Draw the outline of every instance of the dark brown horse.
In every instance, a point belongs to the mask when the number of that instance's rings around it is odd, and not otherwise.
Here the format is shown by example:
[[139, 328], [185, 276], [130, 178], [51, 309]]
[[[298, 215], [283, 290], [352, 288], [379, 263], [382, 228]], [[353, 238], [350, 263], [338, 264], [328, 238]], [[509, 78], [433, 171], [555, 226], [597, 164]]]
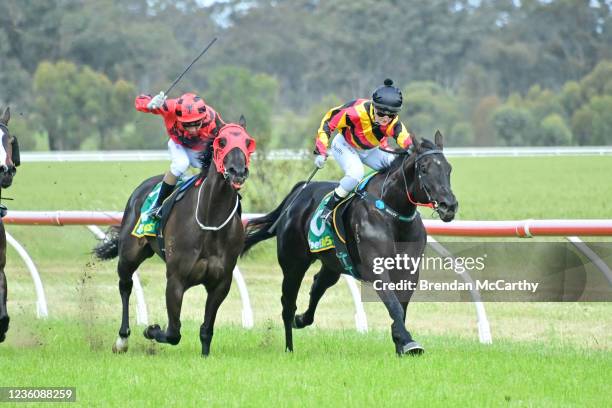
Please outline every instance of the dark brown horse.
[[[413, 138], [414, 154], [403, 154], [396, 158], [389, 168], [373, 177], [364, 189], [373, 197], [377, 197], [376, 206], [394, 209], [396, 216], [379, 211], [371, 201], [354, 200], [344, 213], [343, 218], [346, 229], [346, 245], [359, 277], [365, 281], [372, 282], [375, 258], [395, 258], [399, 253], [415, 259], [421, 256], [425, 247], [427, 235], [422, 221], [416, 209], [415, 203], [432, 203], [442, 220], [448, 222], [454, 218], [458, 205], [450, 186], [450, 165], [442, 154], [443, 140], [441, 133], [436, 133], [435, 144], [426, 140], [421, 143]], [[293, 351], [292, 328], [303, 328], [313, 323], [316, 308], [325, 291], [337, 282], [344, 269], [333, 249], [313, 253], [309, 251], [308, 232], [311, 218], [322, 198], [336, 187], [336, 183], [324, 182], [312, 183], [302, 190], [303, 182], [298, 184], [277, 208], [268, 215], [248, 221], [245, 251], [262, 240], [277, 236], [277, 258], [283, 272], [282, 295], [281, 299], [287, 351]], [[413, 291], [377, 290], [377, 294], [385, 305], [393, 322], [390, 327], [397, 354], [420, 354], [424, 350], [412, 337], [405, 326], [406, 310]], [[306, 271], [317, 260], [321, 261], [321, 270], [315, 275], [310, 294], [309, 307], [304, 314], [296, 315], [296, 298]], [[384, 276], [386, 281], [404, 278], [414, 283], [418, 282], [418, 268], [410, 273], [394, 270]], [[300, 198], [288, 206], [298, 193]], [[407, 247], [401, 247], [400, 243], [407, 243]], [[270, 230], [276, 221], [276, 227]]]
[[[19, 153], [16, 140], [9, 132], [8, 125], [10, 118], [10, 109], [7, 107], [0, 119], [0, 136], [1, 140], [0, 169], [0, 198], [3, 189], [10, 187], [16, 172], [16, 165], [19, 165]], [[9, 326], [10, 320], [6, 306], [7, 294], [7, 283], [4, 269], [6, 264], [6, 234], [2, 220], [0, 217], [0, 342], [4, 342]], [[3, 217], [6, 212], [6, 208], [0, 203], [0, 216]]]
[[[213, 145], [214, 163], [205, 175], [203, 170], [200, 177], [206, 179], [203, 183], [189, 188], [183, 198], [174, 205], [164, 229], [166, 272], [166, 303], [168, 318], [168, 325], [165, 331], [156, 324], [150, 326], [143, 332], [146, 338], [173, 345], [178, 344], [181, 338], [180, 315], [184, 292], [192, 286], [203, 284], [207, 291], [204, 321], [200, 328], [200, 336], [203, 356], [209, 355], [215, 320], [218, 309], [228, 293], [232, 282], [232, 273], [243, 246], [244, 230], [240, 215], [238, 190], [248, 178], [250, 156], [255, 148], [255, 141], [246, 133], [243, 117], [238, 125], [230, 123], [221, 129]], [[100, 259], [110, 259], [118, 255], [119, 290], [123, 304], [122, 320], [118, 338], [113, 346], [115, 352], [127, 352], [129, 332], [129, 299], [133, 284], [132, 275], [142, 262], [155, 254], [162, 256], [156, 237], [136, 238], [131, 233], [140, 215], [141, 206], [151, 190], [162, 179], [160, 174], [145, 181], [133, 193], [128, 201], [118, 234], [102, 242], [94, 251]]]

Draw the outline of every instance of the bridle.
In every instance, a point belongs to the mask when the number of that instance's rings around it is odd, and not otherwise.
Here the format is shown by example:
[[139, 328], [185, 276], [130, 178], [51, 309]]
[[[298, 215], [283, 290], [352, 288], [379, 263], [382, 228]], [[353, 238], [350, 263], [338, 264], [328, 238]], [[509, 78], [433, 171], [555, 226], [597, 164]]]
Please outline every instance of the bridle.
[[[427, 199], [427, 203], [421, 203], [413, 199], [414, 193], [412, 196], [409, 190], [405, 172], [403, 169], [403, 162], [402, 165], [402, 173], [406, 195], [409, 202], [416, 206], [422, 206], [426, 207], [431, 208], [438, 213], [438, 202], [432, 199], [431, 195], [426, 183], [425, 184], [424, 179], [420, 164], [420, 160], [424, 157], [435, 154], [443, 154], [443, 151], [439, 149], [431, 149], [433, 150], [428, 150], [422, 153], [418, 153], [415, 159], [415, 172], [420, 188], [425, 192]], [[408, 156], [403, 159], [405, 161]]]

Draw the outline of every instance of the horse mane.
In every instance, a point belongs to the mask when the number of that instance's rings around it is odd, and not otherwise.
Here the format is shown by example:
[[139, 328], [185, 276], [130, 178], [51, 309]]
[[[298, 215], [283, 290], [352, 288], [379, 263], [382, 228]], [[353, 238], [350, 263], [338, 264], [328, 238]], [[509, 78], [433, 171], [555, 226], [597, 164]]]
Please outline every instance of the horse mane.
[[[403, 164], [405, 155], [397, 155], [393, 160], [389, 166], [379, 172], [380, 174], [384, 174], [391, 173], [398, 169]], [[420, 145], [420, 150], [432, 150], [437, 149], [437, 147], [434, 142], [433, 142], [428, 139], [422, 138]], [[413, 162], [417, 155], [413, 153], [409, 156], [408, 160]]]

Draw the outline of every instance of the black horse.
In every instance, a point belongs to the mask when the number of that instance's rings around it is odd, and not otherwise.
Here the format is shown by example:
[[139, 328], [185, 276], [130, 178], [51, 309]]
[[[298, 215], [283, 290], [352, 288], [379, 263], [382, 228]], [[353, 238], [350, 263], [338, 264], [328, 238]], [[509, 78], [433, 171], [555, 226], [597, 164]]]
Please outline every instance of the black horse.
[[[10, 109], [7, 107], [0, 119], [0, 135], [3, 152], [3, 157], [0, 163], [0, 198], [3, 189], [10, 187], [13, 181], [13, 178], [16, 173], [16, 165], [19, 165], [19, 152], [16, 138], [10, 135], [8, 127], [8, 123], [10, 119]], [[5, 215], [6, 209], [0, 203], [0, 343], [4, 341], [9, 327], [10, 320], [6, 306], [7, 294], [7, 283], [4, 270], [6, 263], [6, 235], [4, 225], [1, 218]]]
[[[376, 257], [394, 257], [401, 251], [412, 257], [420, 257], [426, 244], [427, 234], [416, 208], [416, 203], [431, 203], [443, 221], [448, 222], [452, 220], [458, 207], [457, 201], [451, 190], [450, 183], [451, 167], [442, 153], [443, 143], [442, 135], [436, 132], [435, 144], [425, 139], [421, 144], [413, 137], [414, 154], [397, 156], [389, 168], [373, 177], [366, 188], [367, 192], [382, 199], [388, 207], [407, 217], [402, 220], [390, 216], [378, 210], [366, 200], [354, 200], [343, 214], [348, 252], [361, 279], [365, 281], [373, 281], [372, 266]], [[311, 218], [321, 199], [335, 187], [336, 183], [324, 182], [312, 183], [302, 190], [303, 182], [297, 184], [292, 191], [273, 212], [248, 222], [244, 253], [256, 243], [277, 235], [277, 257], [283, 272], [282, 295], [281, 299], [287, 351], [293, 351], [292, 328], [302, 328], [312, 324], [317, 305], [326, 290], [337, 282], [344, 270], [333, 249], [315, 253], [310, 252], [307, 237]], [[392, 337], [398, 354], [420, 354], [424, 350], [412, 337], [405, 327], [406, 310], [412, 291], [398, 293], [388, 290], [377, 290], [392, 319]], [[306, 270], [317, 258], [323, 263], [320, 270], [315, 276], [311, 289], [309, 306], [305, 313], [296, 316], [296, 298]], [[416, 283], [418, 279], [418, 269], [413, 273], [403, 277]], [[388, 283], [391, 274], [398, 275], [396, 270], [383, 275]], [[409, 243], [408, 248], [400, 249], [396, 243]], [[283, 213], [296, 194], [300, 197]], [[270, 227], [279, 218], [276, 228], [270, 231]]]
[[[199, 330], [203, 356], [209, 355], [215, 319], [219, 307], [229, 292], [232, 280], [232, 272], [243, 246], [244, 230], [240, 214], [238, 190], [248, 178], [250, 157], [255, 148], [255, 141], [246, 132], [243, 117], [238, 125], [230, 123], [221, 129], [213, 145], [214, 163], [207, 172], [200, 175], [206, 181], [188, 189], [184, 197], [174, 205], [163, 231], [167, 280], [166, 293], [166, 304], [168, 316], [168, 328], [163, 331], [157, 323], [144, 330], [145, 337], [161, 343], [178, 344], [181, 338], [180, 330], [181, 326], [180, 317], [183, 296], [186, 290], [202, 283], [208, 292], [205, 309], [204, 321]], [[142, 262], [156, 253], [164, 258], [155, 237], [136, 238], [131, 233], [140, 215], [141, 206], [151, 190], [162, 179], [160, 175], [144, 181], [132, 194], [128, 201], [119, 231], [96, 247], [94, 251], [100, 259], [110, 259], [118, 255], [119, 289], [123, 306], [121, 327], [112, 351], [119, 352], [127, 351], [129, 332], [129, 299], [133, 284], [132, 275]]]

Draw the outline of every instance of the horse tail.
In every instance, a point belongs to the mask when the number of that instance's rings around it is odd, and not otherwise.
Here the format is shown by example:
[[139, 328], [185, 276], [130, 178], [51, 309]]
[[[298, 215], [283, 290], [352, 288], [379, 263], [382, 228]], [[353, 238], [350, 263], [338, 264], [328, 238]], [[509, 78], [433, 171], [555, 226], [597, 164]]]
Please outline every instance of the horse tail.
[[108, 231], [106, 237], [99, 242], [93, 250], [93, 252], [98, 259], [103, 260], [109, 260], [114, 258], [118, 256], [119, 227], [113, 225]]
[[292, 189], [290, 193], [286, 196], [276, 209], [269, 213], [261, 217], [255, 218], [248, 221], [246, 227], [246, 231], [245, 244], [241, 256], [245, 254], [253, 246], [260, 242], [273, 237], [276, 236], [276, 227], [273, 231], [269, 231], [271, 226], [275, 223], [280, 216], [289, 198], [292, 197], [294, 192], [306, 182], [304, 181], [297, 183]]

